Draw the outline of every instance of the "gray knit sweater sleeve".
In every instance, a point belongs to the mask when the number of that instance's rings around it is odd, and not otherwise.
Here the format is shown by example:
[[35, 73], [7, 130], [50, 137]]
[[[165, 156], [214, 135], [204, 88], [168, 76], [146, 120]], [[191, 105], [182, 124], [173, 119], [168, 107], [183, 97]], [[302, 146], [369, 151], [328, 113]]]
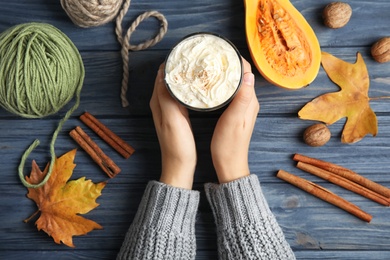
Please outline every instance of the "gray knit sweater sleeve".
[[146, 259], [184, 259], [195, 259], [196, 248], [195, 227], [195, 219], [199, 201], [199, 192], [196, 191], [177, 188], [155, 181], [150, 181], [147, 186], [135, 217], [127, 233], [119, 253], [116, 259], [135, 259], [139, 260]]
[[220, 259], [264, 259], [268, 260], [273, 259], [295, 259], [294, 254], [286, 240], [282, 231], [268, 205], [263, 195], [257, 175], [251, 175], [225, 184], [205, 184], [206, 195], [210, 203], [215, 219], [217, 227], [218, 245], [219, 255]]

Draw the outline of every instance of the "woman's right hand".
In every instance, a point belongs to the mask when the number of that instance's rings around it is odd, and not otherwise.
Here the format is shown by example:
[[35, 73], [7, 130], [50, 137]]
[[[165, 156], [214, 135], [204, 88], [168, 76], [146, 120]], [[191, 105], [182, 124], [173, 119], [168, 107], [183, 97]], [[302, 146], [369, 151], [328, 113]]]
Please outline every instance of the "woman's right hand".
[[195, 142], [187, 109], [172, 98], [167, 89], [164, 82], [164, 64], [162, 64], [159, 69], [155, 82], [154, 90], [150, 102], [150, 106], [161, 150], [162, 164], [162, 171], [160, 181], [175, 187], [191, 189], [192, 187], [197, 158]]
[[219, 119], [215, 128], [211, 143], [211, 153], [214, 166], [220, 183], [226, 183], [240, 178], [250, 174], [248, 162], [248, 156], [250, 141], [256, 120], [260, 107], [254, 89], [254, 76], [251, 70], [250, 64], [243, 58], [244, 68], [244, 72], [243, 81], [240, 89], [228, 107], [223, 113]]

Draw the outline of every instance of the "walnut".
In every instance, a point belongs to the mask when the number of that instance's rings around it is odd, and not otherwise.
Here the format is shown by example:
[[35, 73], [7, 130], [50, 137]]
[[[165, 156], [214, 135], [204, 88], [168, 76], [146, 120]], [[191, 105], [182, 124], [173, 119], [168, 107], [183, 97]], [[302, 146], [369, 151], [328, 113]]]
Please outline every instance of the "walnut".
[[303, 137], [305, 143], [311, 146], [315, 147], [322, 146], [327, 143], [330, 139], [331, 135], [330, 131], [326, 125], [321, 123], [319, 123], [308, 127], [304, 132]]
[[382, 63], [389, 62], [390, 60], [390, 37], [384, 37], [376, 42], [371, 48], [371, 53], [373, 57], [377, 62]]
[[351, 17], [352, 13], [352, 9], [350, 5], [346, 3], [342, 2], [333, 2], [329, 4], [324, 8], [323, 13], [324, 24], [329, 27], [335, 29], [340, 28], [346, 25], [349, 21]]

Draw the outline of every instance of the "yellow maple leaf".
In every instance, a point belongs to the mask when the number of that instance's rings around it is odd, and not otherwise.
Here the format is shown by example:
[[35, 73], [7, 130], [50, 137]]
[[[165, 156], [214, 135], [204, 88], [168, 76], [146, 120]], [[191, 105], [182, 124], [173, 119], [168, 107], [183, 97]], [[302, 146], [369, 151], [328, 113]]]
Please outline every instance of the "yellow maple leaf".
[[340, 91], [321, 95], [305, 105], [298, 113], [299, 118], [304, 119], [321, 121], [329, 125], [346, 116], [347, 120], [343, 129], [341, 140], [344, 143], [354, 143], [362, 139], [365, 135], [370, 134], [376, 137], [377, 131], [377, 119], [375, 114], [369, 104], [370, 99], [368, 95], [369, 85], [369, 77], [367, 69], [361, 54], [357, 52], [357, 58], [356, 63], [352, 64], [339, 59], [328, 53], [322, 51], [322, 59], [321, 63], [329, 78], [342, 89]]
[[[106, 184], [104, 182], [96, 184], [89, 180], [85, 180], [85, 176], [77, 180], [68, 181], [71, 176], [76, 165], [73, 163], [76, 152], [75, 149], [56, 159], [52, 174], [46, 184], [39, 188], [28, 188], [27, 197], [35, 201], [38, 207], [37, 213], [40, 212], [40, 216], [36, 223], [38, 230], [42, 230], [52, 237], [57, 244], [63, 243], [70, 247], [74, 247], [72, 239], [73, 235], [83, 235], [95, 229], [102, 229], [102, 226], [91, 220], [87, 219], [77, 214], [85, 214], [97, 207], [96, 198], [100, 196], [102, 190]], [[35, 161], [33, 161], [30, 177], [26, 176], [26, 180], [31, 183], [40, 183], [47, 173], [49, 164], [42, 173]]]

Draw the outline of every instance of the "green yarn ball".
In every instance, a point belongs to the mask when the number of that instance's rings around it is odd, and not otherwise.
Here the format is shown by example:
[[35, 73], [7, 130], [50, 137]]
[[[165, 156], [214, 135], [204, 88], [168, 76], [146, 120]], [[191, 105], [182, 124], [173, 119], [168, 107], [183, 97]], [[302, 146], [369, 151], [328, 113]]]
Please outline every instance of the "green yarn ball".
[[0, 105], [10, 112], [26, 118], [40, 118], [57, 113], [63, 107], [76, 95], [80, 93], [84, 78], [84, 68], [82, 59], [77, 49], [70, 39], [58, 29], [51, 25], [43, 23], [27, 23], [15, 26], [3, 32], [0, 36]]

